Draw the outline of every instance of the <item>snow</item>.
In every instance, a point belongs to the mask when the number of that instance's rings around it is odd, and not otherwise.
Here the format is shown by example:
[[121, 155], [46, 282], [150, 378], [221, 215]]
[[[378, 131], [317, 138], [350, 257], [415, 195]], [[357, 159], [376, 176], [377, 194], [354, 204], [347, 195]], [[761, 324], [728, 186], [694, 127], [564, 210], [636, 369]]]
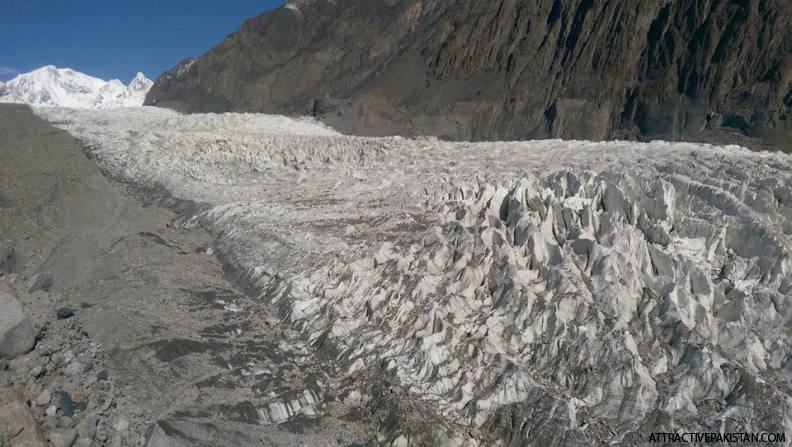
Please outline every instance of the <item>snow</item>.
[[[792, 399], [776, 393], [771, 406], [744, 383], [780, 383], [787, 388], [792, 377], [783, 367], [792, 354], [790, 339], [792, 323], [792, 156], [751, 152], [741, 147], [670, 143], [547, 141], [470, 143], [419, 139], [346, 137], [312, 120], [250, 114], [188, 115], [148, 107], [105, 111], [37, 109], [38, 114], [76, 136], [108, 175], [145, 187], [164, 187], [177, 198], [198, 203], [206, 209], [186, 224], [203, 226], [217, 236], [220, 254], [260, 292], [260, 299], [281, 310], [304, 335], [305, 345], [294, 347], [311, 353], [313, 341], [325, 336], [342, 353], [330, 381], [341, 387], [345, 375], [386, 377], [432, 408], [433, 428], [455, 443], [469, 432], [500, 429], [491, 423], [499, 413], [518, 419], [511, 424], [553, 427], [551, 440], [561, 446], [589, 436], [587, 428], [605, 420], [610, 428], [601, 442], [618, 443], [643, 422], [654, 428], [653, 411], [695, 429], [704, 400], [723, 402], [722, 423], [742, 431], [764, 431], [766, 420], [777, 420], [774, 430], [792, 432]], [[275, 399], [258, 413], [274, 423], [322, 409], [322, 395], [310, 394], [294, 400]]]
[[177, 66], [176, 78], [180, 78], [181, 77], [190, 70], [193, 65], [199, 60], [197, 59], [188, 59], [180, 63], [178, 67]]
[[142, 106], [146, 94], [153, 84], [140, 72], [127, 87], [118, 80], [105, 81], [70, 69], [60, 69], [53, 66], [46, 66], [31, 72], [19, 75], [0, 88], [0, 102], [25, 103], [34, 106], [103, 109], [109, 108]]

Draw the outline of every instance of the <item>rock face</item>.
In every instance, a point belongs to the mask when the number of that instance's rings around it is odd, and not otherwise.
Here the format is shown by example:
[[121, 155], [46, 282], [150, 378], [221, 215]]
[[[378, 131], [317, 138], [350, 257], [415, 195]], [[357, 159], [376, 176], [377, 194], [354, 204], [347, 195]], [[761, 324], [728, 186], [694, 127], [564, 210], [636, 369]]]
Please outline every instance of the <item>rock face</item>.
[[678, 138], [721, 139], [734, 130], [789, 149], [792, 97], [792, 6], [784, 0], [745, 1], [725, 0], [616, 1], [562, 0], [535, 2], [508, 0], [482, 2], [474, 0], [296, 1], [246, 22], [241, 30], [196, 60], [187, 60], [158, 79], [145, 102], [187, 111], [236, 111], [297, 114], [311, 113], [343, 131], [369, 135], [390, 134], [430, 134], [453, 139], [516, 139], [539, 138], [631, 139]]
[[17, 299], [12, 295], [4, 292], [0, 292], [0, 324], [0, 358], [5, 358], [10, 359], [29, 352], [33, 347], [35, 343], [35, 335], [33, 327], [23, 310], [22, 306]]

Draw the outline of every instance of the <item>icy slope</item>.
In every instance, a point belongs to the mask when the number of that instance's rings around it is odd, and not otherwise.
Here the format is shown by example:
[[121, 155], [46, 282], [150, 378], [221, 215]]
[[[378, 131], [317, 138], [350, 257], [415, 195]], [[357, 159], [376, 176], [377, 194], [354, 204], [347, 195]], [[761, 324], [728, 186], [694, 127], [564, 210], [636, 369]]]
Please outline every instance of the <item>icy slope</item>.
[[46, 66], [31, 72], [19, 75], [0, 88], [0, 102], [26, 103], [35, 106], [103, 109], [119, 107], [141, 106], [146, 94], [153, 83], [140, 72], [129, 86], [125, 86], [118, 80], [105, 81], [70, 69], [60, 69], [53, 66]]
[[645, 443], [650, 433], [682, 430], [715, 432], [792, 431], [792, 355], [792, 278], [789, 255], [792, 241], [792, 159], [785, 155], [749, 152], [741, 148], [664, 143], [546, 141], [511, 143], [449, 143], [425, 139], [347, 137], [309, 121], [258, 115], [181, 115], [163, 110], [144, 108], [101, 112], [38, 109], [38, 113], [78, 137], [107, 173], [145, 187], [166, 187], [174, 196], [203, 204], [209, 209], [191, 220], [216, 233], [221, 254], [306, 337], [303, 352], [335, 356], [337, 367], [319, 387], [299, 398], [275, 395], [257, 397], [263, 424], [320, 414], [335, 405], [327, 395], [371, 409], [383, 404], [375, 391], [385, 385], [401, 412], [382, 421], [380, 441], [469, 445], [507, 445], [518, 440], [538, 445], [582, 445], [602, 442]]

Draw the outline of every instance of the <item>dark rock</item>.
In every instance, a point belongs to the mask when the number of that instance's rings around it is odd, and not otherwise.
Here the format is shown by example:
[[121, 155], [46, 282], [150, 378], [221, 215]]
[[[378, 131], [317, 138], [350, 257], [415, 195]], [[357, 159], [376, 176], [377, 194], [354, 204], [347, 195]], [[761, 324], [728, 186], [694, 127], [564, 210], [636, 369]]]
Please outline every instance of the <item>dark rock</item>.
[[64, 307], [57, 310], [56, 317], [57, 315], [57, 319], [66, 319], [70, 318], [74, 315], [74, 311], [70, 308], [68, 308]]
[[28, 291], [32, 293], [41, 290], [47, 291], [51, 288], [54, 283], [53, 275], [49, 271], [45, 271], [39, 273], [33, 277], [29, 280]]
[[81, 401], [83, 402], [75, 403], [74, 408], [75, 412], [83, 412], [87, 411], [88, 405], [88, 401]]
[[104, 369], [97, 374], [96, 377], [98, 381], [104, 381], [108, 380], [109, 376], [109, 370], [105, 369]]
[[704, 139], [730, 129], [791, 149], [792, 9], [788, 1], [680, 0], [662, 2], [654, 0], [596, 2], [589, 0], [560, 0], [547, 2], [456, 0], [418, 1], [318, 0], [282, 7], [247, 21], [241, 29], [198, 59], [185, 61], [161, 76], [147, 95], [146, 103], [191, 112], [238, 111], [314, 115], [343, 132], [371, 135], [396, 134], [430, 134], [452, 139], [610, 138], [627, 139]]
[[75, 405], [69, 393], [61, 390], [54, 392], [55, 396], [59, 399], [59, 406], [64, 415], [69, 417], [74, 416], [75, 410]]

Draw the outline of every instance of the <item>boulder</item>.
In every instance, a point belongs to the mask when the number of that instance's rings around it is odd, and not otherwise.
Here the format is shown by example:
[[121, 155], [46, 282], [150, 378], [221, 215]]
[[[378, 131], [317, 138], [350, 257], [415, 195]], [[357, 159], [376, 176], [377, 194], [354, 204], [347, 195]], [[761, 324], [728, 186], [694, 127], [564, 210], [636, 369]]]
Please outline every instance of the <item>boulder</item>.
[[55, 429], [50, 432], [49, 437], [51, 444], [55, 447], [72, 447], [75, 442], [77, 438], [77, 430], [73, 428], [58, 428], [60, 429]]
[[35, 344], [35, 333], [31, 323], [25, 314], [22, 305], [14, 295], [0, 291], [0, 323], [0, 357], [11, 359], [27, 353], [32, 350]]
[[26, 447], [46, 447], [47, 445], [41, 434], [21, 392], [17, 389], [5, 388], [0, 390], [0, 436], [4, 438], [6, 444], [11, 446]]
[[52, 286], [54, 282], [51, 272], [47, 271], [44, 271], [39, 273], [29, 280], [29, 292], [33, 292], [41, 290], [48, 291]]
[[80, 422], [77, 426], [78, 433], [80, 437], [92, 439], [96, 436], [97, 432], [97, 424], [98, 422], [96, 416], [88, 416]]

